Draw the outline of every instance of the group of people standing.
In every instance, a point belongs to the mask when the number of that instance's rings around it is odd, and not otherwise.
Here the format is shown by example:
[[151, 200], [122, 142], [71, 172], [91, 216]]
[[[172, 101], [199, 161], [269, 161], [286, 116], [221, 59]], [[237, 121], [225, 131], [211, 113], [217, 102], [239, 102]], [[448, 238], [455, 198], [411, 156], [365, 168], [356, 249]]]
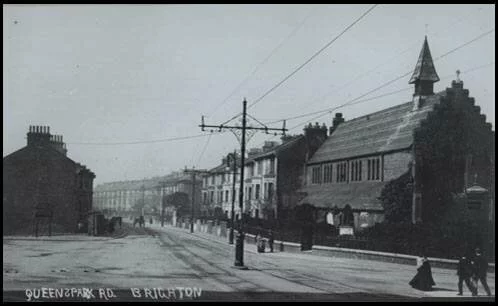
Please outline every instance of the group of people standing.
[[[458, 295], [463, 295], [463, 283], [465, 283], [473, 296], [478, 296], [478, 282], [481, 282], [488, 296], [491, 296], [491, 292], [486, 280], [487, 276], [488, 263], [486, 259], [482, 254], [481, 250], [477, 248], [474, 256], [463, 255], [460, 259], [457, 268], [457, 274], [459, 278], [458, 285]], [[432, 290], [432, 287], [436, 285], [432, 275], [430, 263], [425, 255], [417, 260], [417, 273], [409, 283], [413, 288], [424, 291], [428, 291]]]

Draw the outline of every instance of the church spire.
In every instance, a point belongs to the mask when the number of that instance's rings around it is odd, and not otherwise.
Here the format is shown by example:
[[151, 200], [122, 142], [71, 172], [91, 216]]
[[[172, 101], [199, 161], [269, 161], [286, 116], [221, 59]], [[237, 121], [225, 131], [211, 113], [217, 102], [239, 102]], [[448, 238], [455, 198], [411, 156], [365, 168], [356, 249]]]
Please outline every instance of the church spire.
[[440, 81], [435, 69], [427, 40], [427, 36], [425, 36], [425, 40], [412, 76], [408, 84], [415, 84], [415, 91], [414, 96], [425, 96], [433, 94], [433, 83]]

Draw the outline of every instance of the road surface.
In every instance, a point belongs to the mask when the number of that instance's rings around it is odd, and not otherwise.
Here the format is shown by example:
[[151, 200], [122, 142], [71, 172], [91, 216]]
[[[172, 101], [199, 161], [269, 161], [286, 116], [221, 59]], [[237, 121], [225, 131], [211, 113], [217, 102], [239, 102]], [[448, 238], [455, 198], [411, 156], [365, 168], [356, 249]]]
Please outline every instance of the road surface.
[[[194, 233], [167, 225], [162, 228], [157, 224], [147, 224], [146, 228], [134, 228], [125, 222], [124, 231], [128, 235], [115, 239], [100, 237], [76, 236], [41, 238], [28, 238], [24, 239], [4, 237], [4, 298], [26, 300], [27, 289], [32, 290], [43, 288], [94, 288], [96, 299], [99, 288], [110, 288], [115, 296], [114, 300], [172, 299], [189, 298], [203, 300], [277, 300], [281, 301], [304, 300], [377, 300], [396, 300], [408, 298], [474, 299], [464, 287], [464, 297], [456, 297], [458, 279], [454, 270], [432, 268], [436, 286], [432, 292], [422, 292], [411, 288], [408, 283], [415, 273], [415, 266], [374, 261], [316, 256], [309, 253], [298, 254], [282, 252], [257, 254], [254, 244], [245, 244], [244, 260], [248, 270], [233, 269], [234, 247], [222, 239], [206, 234]], [[487, 275], [494, 299], [494, 273]], [[480, 286], [480, 296], [484, 293]]]

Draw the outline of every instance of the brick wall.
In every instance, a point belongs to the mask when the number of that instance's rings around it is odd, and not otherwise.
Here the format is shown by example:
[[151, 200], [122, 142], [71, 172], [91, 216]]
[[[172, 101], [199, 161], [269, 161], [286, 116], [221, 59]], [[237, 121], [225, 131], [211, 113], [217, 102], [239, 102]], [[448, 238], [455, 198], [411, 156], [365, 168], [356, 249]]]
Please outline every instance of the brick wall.
[[[76, 165], [63, 155], [49, 150], [28, 147], [4, 158], [3, 165], [3, 193], [4, 197], [3, 206], [4, 211], [3, 224], [4, 233], [13, 233], [17, 232], [32, 233], [34, 212], [34, 207], [39, 203], [49, 203], [53, 213], [53, 230], [72, 232], [76, 230], [79, 217], [77, 195]], [[90, 207], [88, 201], [82, 203], [83, 207]]]

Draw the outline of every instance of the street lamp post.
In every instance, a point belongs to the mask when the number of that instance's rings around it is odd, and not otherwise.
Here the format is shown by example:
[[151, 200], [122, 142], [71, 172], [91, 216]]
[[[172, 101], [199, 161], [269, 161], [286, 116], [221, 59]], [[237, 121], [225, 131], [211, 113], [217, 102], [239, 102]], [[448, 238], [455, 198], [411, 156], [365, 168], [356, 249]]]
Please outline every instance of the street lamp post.
[[245, 153], [246, 145], [245, 147], [246, 127], [246, 121], [247, 103], [244, 98], [243, 105], [242, 125], [241, 146], [241, 164], [240, 177], [239, 198], [240, 218], [239, 227], [236, 238], [235, 255], [235, 261], [234, 266], [240, 268], [244, 268], [243, 256], [244, 244], [244, 240], [245, 236], [244, 231], [243, 205], [243, 199], [244, 177]]
[[[236, 160], [236, 151], [234, 151], [232, 158], [233, 181], [232, 184], [232, 195], [231, 216], [231, 226], [229, 234], [229, 244], [234, 244], [234, 236], [235, 216], [234, 208], [235, 202], [235, 198], [236, 178], [237, 169]], [[228, 155], [228, 160], [230, 157], [230, 155]]]
[[242, 121], [242, 127], [238, 126], [232, 126], [223, 124], [219, 125], [206, 125], [204, 122], [204, 116], [201, 117], [202, 123], [200, 126], [203, 132], [206, 127], [217, 128], [221, 131], [223, 129], [231, 129], [238, 138], [240, 136], [234, 132], [237, 131], [241, 131], [240, 139], [241, 147], [241, 159], [240, 163], [241, 167], [240, 174], [239, 205], [241, 217], [236, 237], [235, 252], [235, 260], [234, 267], [240, 269], [248, 269], [244, 265], [243, 258], [244, 244], [244, 218], [243, 209], [244, 167], [245, 161], [246, 139], [246, 130], [259, 130], [267, 132], [272, 131], [280, 131], [285, 135], [286, 128], [285, 127], [285, 120], [284, 120], [282, 129], [270, 128], [262, 124], [262, 127], [247, 127], [247, 102], [244, 98], [243, 104]]

